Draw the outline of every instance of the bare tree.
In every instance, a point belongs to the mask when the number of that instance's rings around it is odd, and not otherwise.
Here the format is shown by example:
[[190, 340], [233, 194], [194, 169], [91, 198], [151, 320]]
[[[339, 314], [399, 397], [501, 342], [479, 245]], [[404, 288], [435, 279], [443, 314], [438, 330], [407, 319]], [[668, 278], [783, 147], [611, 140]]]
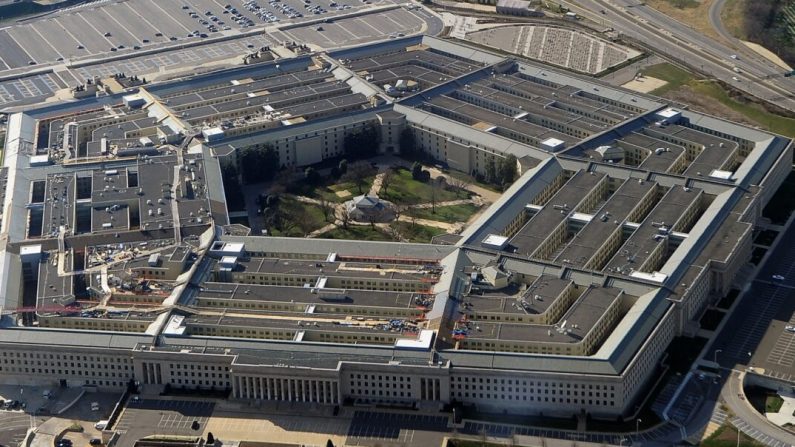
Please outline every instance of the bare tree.
[[392, 177], [394, 176], [394, 172], [393, 168], [389, 168], [381, 175], [381, 191], [378, 193], [386, 195], [388, 192], [388, 188], [391, 183]]
[[362, 186], [366, 184], [366, 179], [373, 174], [374, 169], [368, 162], [358, 162], [350, 165], [345, 175], [343, 176], [343, 180], [353, 182], [357, 187], [359, 194], [363, 194]]
[[412, 227], [416, 226], [417, 217], [416, 208], [408, 206], [404, 211], [404, 215], [408, 216], [410, 220]]
[[332, 215], [333, 208], [331, 202], [324, 197], [319, 198], [319, 206], [324, 216], [324, 219], [327, 223]]
[[291, 217], [296, 223], [298, 227], [305, 238], [313, 229], [314, 223], [311, 218], [311, 217], [306, 208], [302, 207], [298, 207], [295, 212]]
[[345, 206], [341, 206], [338, 210], [338, 216], [337, 216], [341, 222], [342, 226], [344, 229], [348, 229], [348, 226], [351, 220], [351, 217], [349, 209]]
[[399, 220], [400, 216], [404, 214], [409, 207], [408, 205], [403, 204], [397, 205], [399, 204], [395, 204], [392, 208], [392, 211], [394, 215], [394, 220]]
[[275, 177], [271, 182], [266, 189], [266, 193], [273, 195], [279, 195], [285, 192], [292, 180], [292, 176], [290, 172], [286, 170], [281, 170]]
[[430, 184], [431, 188], [430, 195], [431, 200], [432, 212], [434, 215], [436, 212], [436, 206], [438, 194], [442, 182], [439, 181], [439, 177], [435, 179], [432, 179]]
[[471, 185], [471, 181], [465, 178], [460, 178], [452, 176], [449, 176], [447, 180], [448, 185], [452, 188], [458, 190], [467, 191], [470, 185]]

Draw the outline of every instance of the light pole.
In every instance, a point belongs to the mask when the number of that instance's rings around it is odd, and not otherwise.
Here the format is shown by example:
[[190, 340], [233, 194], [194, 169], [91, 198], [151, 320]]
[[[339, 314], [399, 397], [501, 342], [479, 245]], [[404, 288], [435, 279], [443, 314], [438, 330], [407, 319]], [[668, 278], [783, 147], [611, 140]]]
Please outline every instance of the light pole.
[[714, 351], [713, 356], [713, 362], [717, 364], [717, 354], [722, 352], [722, 349], [718, 349]]
[[735, 427], [735, 429], [737, 432], [737, 447], [741, 446], [740, 445], [740, 432], [739, 428]]
[[636, 431], [635, 429], [636, 438], [640, 437], [639, 436], [639, 423], [643, 422], [642, 421], [642, 419], [638, 418], [636, 420]]

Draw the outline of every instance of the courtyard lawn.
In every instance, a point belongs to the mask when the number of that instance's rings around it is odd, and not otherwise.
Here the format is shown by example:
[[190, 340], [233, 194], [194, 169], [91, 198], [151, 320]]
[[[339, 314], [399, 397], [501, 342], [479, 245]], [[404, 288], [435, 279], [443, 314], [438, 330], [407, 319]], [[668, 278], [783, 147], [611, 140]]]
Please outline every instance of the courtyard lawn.
[[[385, 193], [382, 187], [380, 197], [396, 204], [407, 205], [425, 203], [430, 203], [434, 194], [433, 188], [430, 183], [421, 182], [413, 179], [410, 171], [406, 169], [397, 169], [393, 175], [390, 183]], [[439, 187], [435, 192], [437, 203], [447, 201], [469, 198], [470, 192], [463, 190], [449, 190]]]
[[430, 242], [433, 237], [445, 233], [444, 229], [417, 224], [413, 224], [409, 222], [397, 221], [392, 224], [400, 235], [411, 242], [424, 243]]
[[335, 239], [361, 240], [376, 241], [395, 241], [391, 236], [377, 228], [374, 228], [369, 225], [349, 225], [347, 229], [339, 227], [319, 235], [318, 238]]
[[[305, 182], [295, 182], [289, 186], [288, 191], [293, 194], [317, 199], [319, 200], [324, 199], [330, 202], [341, 203], [359, 195], [359, 190], [353, 182], [338, 180], [324, 179], [325, 181], [319, 185], [313, 186]], [[367, 194], [372, 186], [374, 179], [374, 175], [366, 178], [362, 188], [362, 194]]]
[[324, 218], [323, 212], [319, 205], [312, 204], [299, 201], [292, 197], [284, 195], [280, 200], [278, 206], [275, 211], [277, 215], [275, 221], [280, 223], [278, 226], [272, 225], [267, 227], [269, 234], [273, 236], [292, 237], [303, 237], [307, 234], [322, 227], [328, 223]]
[[479, 206], [472, 204], [460, 204], [462, 205], [436, 206], [436, 213], [433, 213], [431, 208], [418, 208], [414, 209], [414, 213], [417, 218], [432, 220], [450, 223], [465, 222], [481, 208]]

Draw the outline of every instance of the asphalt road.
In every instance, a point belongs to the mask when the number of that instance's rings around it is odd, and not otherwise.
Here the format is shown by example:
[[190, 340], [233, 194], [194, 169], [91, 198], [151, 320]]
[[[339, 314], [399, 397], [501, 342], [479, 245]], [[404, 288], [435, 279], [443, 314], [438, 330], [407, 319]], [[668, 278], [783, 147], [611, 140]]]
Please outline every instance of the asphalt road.
[[[732, 48], [703, 35], [688, 26], [633, 0], [580, 0], [577, 5], [562, 1], [570, 10], [599, 23], [609, 23], [616, 30], [629, 37], [640, 41], [673, 59], [699, 68], [704, 72], [733, 85], [738, 89], [775, 104], [783, 108], [791, 110], [795, 109], [795, 79], [782, 77], [784, 71], [770, 62], [755, 55], [749, 55], [749, 50]], [[777, 78], [763, 81], [759, 78], [776, 74]], [[743, 71], [739, 74], [732, 71], [735, 65]], [[732, 53], [741, 56], [736, 60], [731, 58]], [[733, 81], [734, 76], [740, 81]]]

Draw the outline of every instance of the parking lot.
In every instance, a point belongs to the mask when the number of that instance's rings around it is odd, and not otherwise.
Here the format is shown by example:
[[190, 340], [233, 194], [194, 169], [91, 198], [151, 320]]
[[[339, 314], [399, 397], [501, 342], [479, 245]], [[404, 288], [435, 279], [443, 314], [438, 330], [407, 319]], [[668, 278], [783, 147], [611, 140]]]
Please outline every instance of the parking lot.
[[406, 414], [356, 411], [347, 432], [346, 445], [367, 445], [373, 442], [384, 443], [390, 442], [402, 445], [439, 445], [428, 438], [433, 438], [449, 431], [448, 426], [449, 417], [417, 414]]
[[[263, 47], [271, 47], [285, 41], [294, 41], [330, 49], [381, 39], [424, 32], [435, 34], [441, 31], [441, 20], [421, 9], [409, 10], [401, 8], [336, 19], [341, 14], [357, 13], [379, 5], [380, 0], [312, 0], [255, 1], [247, 0], [183, 0], [172, 2], [158, 2], [154, 0], [127, 0], [118, 2], [102, 1], [66, 8], [36, 19], [0, 30], [0, 74], [16, 69], [20, 76], [0, 82], [0, 108], [37, 103], [63, 89], [81, 84], [93, 76], [106, 77], [117, 73], [134, 74], [153, 80], [172, 78], [175, 72], [187, 73], [202, 65], [214, 64], [218, 67], [242, 63], [242, 57]], [[19, 72], [33, 64], [38, 68], [45, 64], [54, 71], [26, 76]], [[312, 20], [322, 24], [292, 27], [293, 23]], [[106, 60], [110, 54], [117, 60]]]
[[315, 45], [324, 48], [344, 47], [393, 37], [415, 34], [425, 31], [427, 26], [425, 20], [414, 11], [410, 11], [404, 8], [397, 8], [390, 10], [361, 16], [335, 19], [328, 23], [324, 23], [295, 27], [272, 33], [276, 40], [286, 40]]
[[[117, 445], [129, 447], [133, 446], [136, 440], [152, 434], [198, 435], [204, 431], [215, 406], [213, 402], [182, 400], [160, 400], [142, 399], [137, 402], [130, 401], [113, 429], [123, 434]], [[192, 428], [194, 420], [198, 423], [198, 428]]]
[[786, 443], [777, 440], [759, 431], [741, 419], [736, 417], [731, 420], [732, 424], [746, 434], [755, 440], [765, 445], [773, 447], [788, 447]]
[[[785, 234], [779, 236], [779, 242], [770, 255], [724, 328], [723, 333], [719, 338], [723, 343], [715, 348], [723, 350], [716, 358], [723, 366], [734, 367], [738, 364], [763, 368], [768, 375], [783, 378], [792, 378], [795, 374], [795, 333], [786, 330], [787, 325], [795, 325], [795, 227], [790, 227]], [[773, 279], [774, 274], [783, 278], [785, 279]]]
[[[34, 422], [32, 417], [28, 414], [22, 411], [12, 411], [0, 410], [0, 445], [9, 446], [17, 446], [24, 438], [28, 429], [31, 427]], [[35, 422], [38, 424], [42, 422], [44, 418], [37, 417]]]
[[309, 0], [309, 4], [302, 0], [267, 1], [263, 0], [184, 0], [165, 2], [154, 0], [129, 0], [117, 2], [99, 2], [54, 12], [42, 18], [19, 24], [0, 30], [0, 71], [27, 66], [64, 61], [73, 61], [112, 53], [134, 56], [135, 52], [153, 48], [162, 48], [221, 35], [230, 35], [269, 25], [329, 16], [371, 7], [378, 1], [344, 0]]

